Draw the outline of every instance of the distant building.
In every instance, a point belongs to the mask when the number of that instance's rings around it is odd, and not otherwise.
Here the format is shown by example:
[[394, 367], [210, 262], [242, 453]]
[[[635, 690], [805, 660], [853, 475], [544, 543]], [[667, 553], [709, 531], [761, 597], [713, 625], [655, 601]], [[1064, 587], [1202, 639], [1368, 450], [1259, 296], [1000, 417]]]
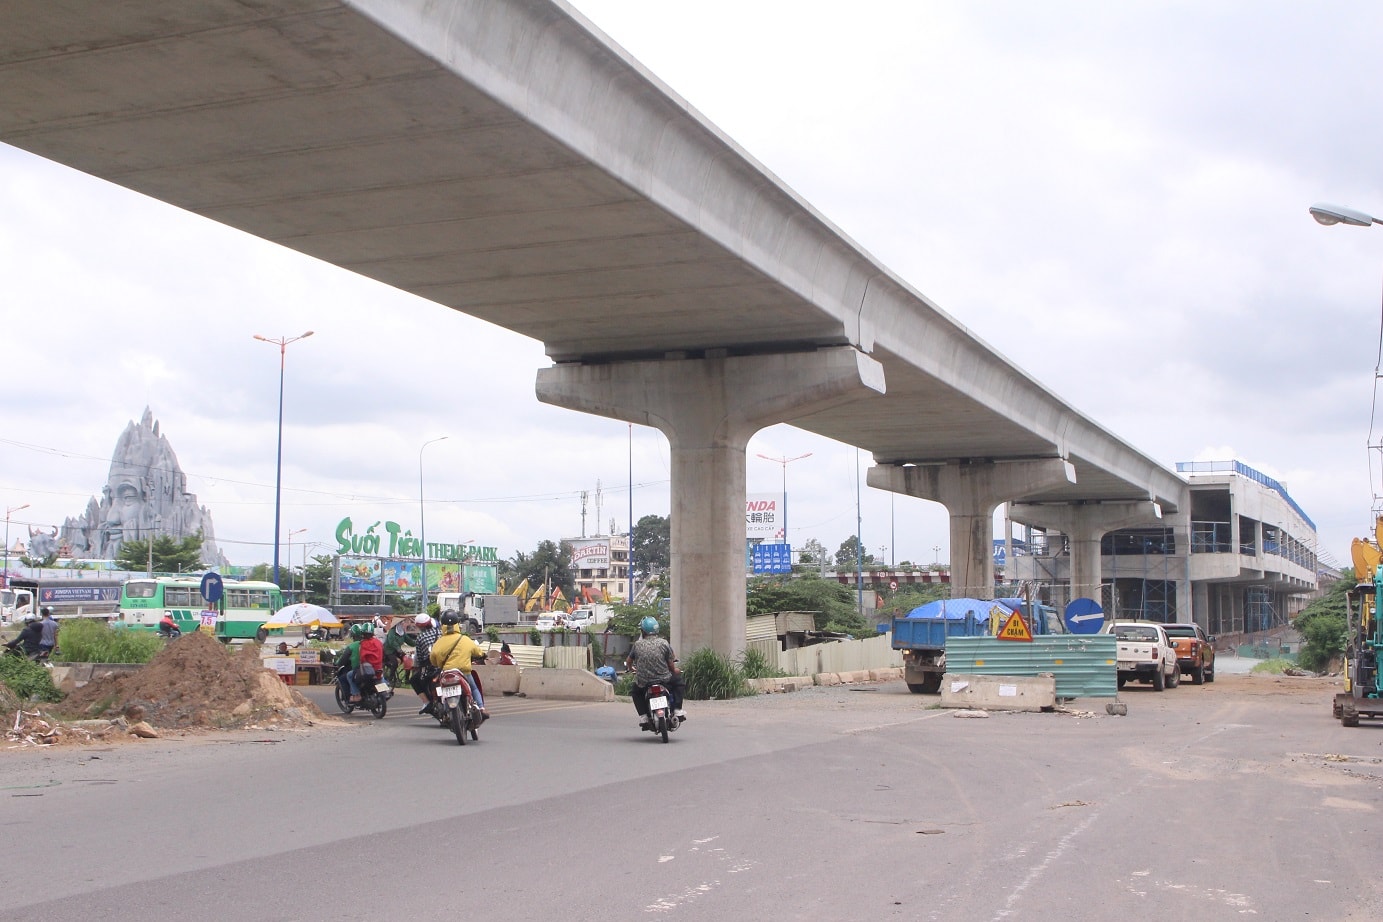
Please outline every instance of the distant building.
[[607, 598], [614, 603], [628, 601], [630, 576], [629, 557], [630, 538], [627, 534], [562, 539], [572, 550], [572, 566], [578, 597], [574, 602], [579, 602], [588, 597], [596, 602]]
[[[1179, 463], [1176, 468], [1190, 483], [1190, 507], [1166, 516], [1158, 526], [1125, 529], [1107, 533], [1102, 540], [1102, 607], [1111, 618], [1138, 618], [1164, 622], [1194, 621], [1214, 635], [1262, 632], [1287, 624], [1309, 601], [1318, 586], [1317, 536], [1314, 524], [1281, 483], [1237, 461]], [[1058, 532], [1010, 523], [1007, 532], [1019, 531], [1005, 557], [1007, 582], [1031, 581], [1044, 600], [1061, 610], [1069, 600], [1071, 570], [1067, 538]]]

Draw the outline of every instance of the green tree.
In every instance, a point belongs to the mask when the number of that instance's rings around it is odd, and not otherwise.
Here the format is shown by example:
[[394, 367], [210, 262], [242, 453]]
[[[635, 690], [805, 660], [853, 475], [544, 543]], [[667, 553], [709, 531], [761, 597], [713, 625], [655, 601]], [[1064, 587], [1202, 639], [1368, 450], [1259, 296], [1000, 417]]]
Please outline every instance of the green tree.
[[1344, 653], [1348, 631], [1346, 607], [1346, 593], [1356, 585], [1353, 569], [1346, 569], [1324, 595], [1311, 603], [1299, 613], [1293, 622], [1293, 626], [1304, 638], [1297, 660], [1305, 669], [1319, 670], [1326, 668], [1331, 661], [1340, 658]]
[[617, 603], [612, 606], [613, 613], [608, 624], [611, 633], [636, 638], [640, 632], [640, 623], [644, 617], [652, 616], [659, 621], [659, 634], [666, 638], [670, 636], [668, 619], [660, 613], [657, 605], [633, 605]]
[[897, 591], [886, 593], [883, 605], [885, 612], [891, 617], [904, 616], [914, 609], [929, 602], [950, 597], [950, 590], [948, 584], [938, 583], [926, 583], [901, 586]]
[[568, 600], [573, 599], [575, 583], [571, 567], [570, 546], [550, 540], [542, 540], [532, 553], [517, 552], [512, 562], [514, 584], [528, 578], [530, 587], [548, 586], [553, 589], [560, 588]]
[[799, 546], [799, 560], [802, 565], [811, 564], [819, 566], [824, 562], [829, 561], [828, 552], [823, 544], [816, 538], [809, 538]]
[[43, 558], [35, 558], [25, 555], [21, 555], [18, 559], [21, 565], [30, 568], [50, 568], [54, 566], [58, 558], [56, 551]]
[[331, 597], [331, 586], [334, 574], [333, 563], [333, 558], [329, 556], [314, 556], [311, 563], [305, 567], [304, 583], [306, 590], [306, 601], [319, 605], [327, 606]]
[[632, 530], [631, 541], [631, 569], [637, 579], [646, 580], [655, 574], [666, 572], [670, 566], [670, 518], [654, 515], [646, 515], [641, 518]]
[[[857, 536], [851, 535], [841, 544], [835, 555], [835, 562], [837, 567], [853, 569], [859, 559], [858, 553], [860, 544]], [[863, 556], [863, 564], [866, 568], [875, 564], [874, 556], [866, 551]]]
[[868, 636], [868, 627], [858, 613], [854, 592], [848, 587], [833, 580], [823, 579], [813, 573], [791, 578], [759, 577], [749, 579], [747, 587], [746, 611], [748, 615], [771, 614], [787, 611], [813, 611], [816, 629], [844, 632], [857, 636]]
[[150, 541], [152, 541], [152, 571], [158, 573], [195, 573], [204, 569], [201, 562], [202, 534], [198, 533], [178, 541], [167, 535], [159, 535], [149, 539], [122, 542], [116, 560], [118, 568], [131, 571], [142, 571], [150, 566]]

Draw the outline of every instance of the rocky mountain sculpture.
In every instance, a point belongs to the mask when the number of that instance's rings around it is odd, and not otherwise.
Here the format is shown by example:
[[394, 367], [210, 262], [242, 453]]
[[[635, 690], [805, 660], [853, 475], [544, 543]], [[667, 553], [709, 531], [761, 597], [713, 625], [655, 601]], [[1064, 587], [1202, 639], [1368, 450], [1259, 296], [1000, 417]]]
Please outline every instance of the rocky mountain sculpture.
[[59, 539], [77, 558], [115, 559], [123, 542], [165, 536], [178, 540], [202, 532], [202, 563], [208, 567], [226, 566], [228, 562], [216, 545], [211, 515], [207, 507], [199, 506], [195, 494], [187, 492], [187, 482], [172, 447], [147, 407], [139, 423], [130, 422], [118, 440], [111, 462], [109, 477], [100, 499], [91, 498], [83, 515], [65, 520]]

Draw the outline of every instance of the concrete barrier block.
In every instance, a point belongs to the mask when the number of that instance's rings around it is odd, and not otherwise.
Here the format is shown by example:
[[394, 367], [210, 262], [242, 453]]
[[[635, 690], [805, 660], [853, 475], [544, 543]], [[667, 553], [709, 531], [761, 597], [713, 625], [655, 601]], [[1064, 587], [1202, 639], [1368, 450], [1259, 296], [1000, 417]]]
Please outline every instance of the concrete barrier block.
[[520, 687], [520, 667], [516, 665], [478, 664], [472, 667], [478, 676], [486, 694], [513, 694], [518, 692]]
[[1056, 703], [1056, 677], [1049, 675], [1032, 677], [1018, 676], [971, 675], [948, 672], [942, 678], [940, 707], [947, 708], [1022, 711], [1036, 711], [1054, 708]]
[[599, 701], [613, 701], [615, 697], [612, 685], [586, 670], [576, 669], [525, 669], [520, 673], [519, 693], [528, 697], [570, 700]]
[[841, 684], [840, 677], [835, 673], [818, 673], [813, 676], [813, 683], [818, 686], [836, 686]]

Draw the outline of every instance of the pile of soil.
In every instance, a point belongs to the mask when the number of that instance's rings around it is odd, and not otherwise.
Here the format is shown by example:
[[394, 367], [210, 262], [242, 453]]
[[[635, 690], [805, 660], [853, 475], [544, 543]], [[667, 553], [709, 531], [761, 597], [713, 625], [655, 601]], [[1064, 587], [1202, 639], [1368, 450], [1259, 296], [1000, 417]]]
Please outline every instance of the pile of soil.
[[122, 675], [107, 674], [73, 691], [58, 708], [65, 716], [87, 718], [123, 716], [164, 728], [235, 728], [249, 726], [307, 726], [324, 717], [317, 707], [262, 666], [257, 645], [248, 644], [238, 649], [228, 648], [208, 634], [197, 631], [172, 641], [140, 670]]

